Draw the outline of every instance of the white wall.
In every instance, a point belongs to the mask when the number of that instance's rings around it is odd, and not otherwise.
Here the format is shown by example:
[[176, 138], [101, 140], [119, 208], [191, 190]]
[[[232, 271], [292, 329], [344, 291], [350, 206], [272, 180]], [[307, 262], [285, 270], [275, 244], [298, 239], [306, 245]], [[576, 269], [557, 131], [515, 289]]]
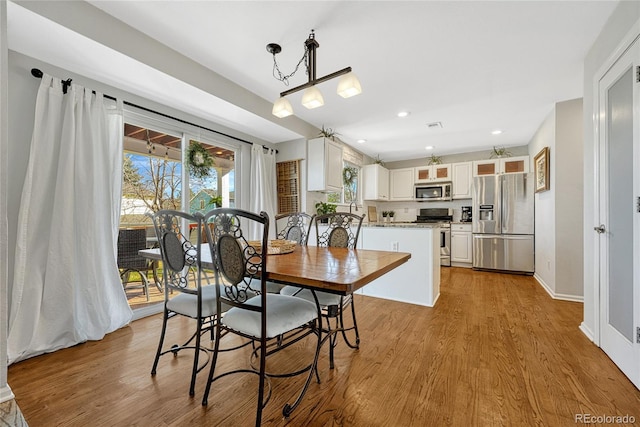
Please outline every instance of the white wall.
[[554, 167], [555, 163], [556, 120], [555, 107], [540, 126], [529, 145], [529, 151], [533, 165], [533, 157], [546, 145], [550, 150], [550, 190], [535, 194], [535, 277], [548, 291], [552, 295], [556, 293], [555, 260], [556, 255], [555, 246], [555, 238], [556, 234], [555, 227], [555, 193], [556, 183]]
[[8, 81], [7, 32], [6, 2], [0, 2], [0, 403], [12, 399], [13, 395], [7, 383], [7, 356], [6, 350], [8, 322], [8, 273], [7, 269], [8, 259], [8, 245], [7, 236], [8, 232], [7, 217], [7, 200], [8, 134], [7, 130], [8, 118]]
[[582, 126], [582, 99], [575, 99], [555, 104], [553, 110], [543, 122], [529, 144], [529, 152], [532, 160], [545, 147], [549, 147], [550, 179], [550, 190], [535, 194], [535, 277], [553, 298], [582, 301], [583, 297], [582, 221], [581, 212], [583, 201], [582, 172], [583, 131]]
[[597, 318], [596, 316], [595, 295], [598, 291], [598, 279], [594, 275], [594, 266], [598, 264], [596, 238], [593, 228], [596, 224], [595, 217], [595, 196], [596, 192], [595, 163], [594, 119], [597, 113], [594, 103], [596, 99], [594, 92], [594, 80], [600, 77], [600, 69], [610, 62], [611, 58], [621, 52], [616, 52], [623, 40], [628, 40], [630, 35], [640, 34], [638, 22], [640, 18], [640, 2], [632, 1], [621, 1], [612, 14], [598, 37], [585, 57], [584, 66], [584, 110], [583, 114], [584, 132], [584, 213], [583, 218], [584, 254], [584, 318], [581, 328], [586, 335], [598, 342], [599, 337], [595, 335]]

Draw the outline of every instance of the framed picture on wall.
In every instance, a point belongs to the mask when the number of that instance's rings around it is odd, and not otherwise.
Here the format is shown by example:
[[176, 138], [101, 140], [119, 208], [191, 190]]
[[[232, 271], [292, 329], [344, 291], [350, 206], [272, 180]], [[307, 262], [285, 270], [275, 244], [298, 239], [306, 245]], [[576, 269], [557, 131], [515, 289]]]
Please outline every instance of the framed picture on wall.
[[549, 164], [549, 147], [544, 147], [534, 158], [535, 186], [535, 192], [539, 192], [546, 191], [550, 189]]

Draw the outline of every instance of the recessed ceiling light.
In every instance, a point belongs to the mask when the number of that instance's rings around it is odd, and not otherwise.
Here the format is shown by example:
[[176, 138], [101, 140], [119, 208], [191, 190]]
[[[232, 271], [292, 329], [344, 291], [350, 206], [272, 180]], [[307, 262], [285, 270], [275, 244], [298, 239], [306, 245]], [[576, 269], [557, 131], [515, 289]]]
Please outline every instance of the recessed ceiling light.
[[357, 140], [358, 143], [362, 143], [361, 144], [366, 142], [366, 139], [361, 139]]
[[432, 150], [436, 147], [432, 146], [426, 146], [425, 149], [428, 150]]
[[401, 111], [399, 112], [398, 112], [397, 116], [402, 118], [406, 117], [411, 113], [407, 111]]
[[494, 135], [498, 135], [502, 133], [503, 133], [503, 131], [498, 129], [495, 130], [491, 132]]

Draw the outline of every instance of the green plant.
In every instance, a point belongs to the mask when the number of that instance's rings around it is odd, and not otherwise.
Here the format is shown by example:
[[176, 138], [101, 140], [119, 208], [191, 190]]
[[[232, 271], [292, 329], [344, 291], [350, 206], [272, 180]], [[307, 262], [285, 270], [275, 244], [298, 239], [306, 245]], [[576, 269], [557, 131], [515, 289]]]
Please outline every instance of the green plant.
[[494, 158], [511, 157], [512, 153], [508, 151], [505, 147], [498, 147], [494, 146], [492, 151], [490, 155], [490, 158]]
[[442, 164], [442, 158], [433, 154], [431, 156], [427, 158], [427, 164], [430, 165], [435, 165]]
[[316, 211], [317, 215], [322, 215], [331, 213], [335, 213], [337, 208], [337, 205], [329, 203], [326, 203], [321, 201], [315, 204]]
[[335, 131], [331, 128], [325, 128], [323, 124], [321, 130], [318, 136], [320, 137], [324, 137], [332, 139], [340, 135], [339, 133]]
[[389, 211], [382, 211], [382, 217], [385, 218], [389, 216]]
[[392, 210], [388, 212], [388, 216], [392, 218], [395, 216], [395, 211]]
[[374, 160], [374, 164], [378, 164], [382, 166], [384, 166], [384, 162], [381, 160], [379, 155], [378, 154]]

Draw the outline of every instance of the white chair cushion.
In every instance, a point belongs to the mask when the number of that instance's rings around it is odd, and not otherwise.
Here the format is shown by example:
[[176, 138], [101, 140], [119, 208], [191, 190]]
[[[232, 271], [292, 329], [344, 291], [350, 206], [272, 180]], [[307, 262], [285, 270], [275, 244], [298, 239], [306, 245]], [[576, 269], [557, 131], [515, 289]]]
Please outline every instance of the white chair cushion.
[[[280, 290], [285, 286], [274, 282], [268, 281], [266, 283], [266, 289], [267, 293], [274, 293], [276, 294], [280, 292]], [[260, 291], [261, 287], [261, 284], [259, 279], [251, 279], [250, 284], [251, 288]]]
[[[311, 302], [315, 305], [315, 300], [312, 293], [309, 289], [304, 289], [294, 286], [289, 285], [280, 290], [280, 294], [294, 296]], [[319, 303], [321, 307], [324, 307], [332, 305], [340, 305], [340, 300], [341, 296], [339, 295], [329, 293], [320, 291], [315, 291]]]
[[[315, 304], [298, 298], [276, 294], [267, 294], [267, 338], [272, 338], [297, 328], [317, 318], [317, 309]], [[222, 320], [225, 325], [234, 330], [257, 338], [261, 338], [261, 313], [247, 310], [237, 307], [232, 307], [224, 316]], [[257, 296], [248, 300], [246, 304], [257, 306], [261, 306], [261, 296]]]
[[[188, 316], [193, 318], [197, 318], [197, 296], [192, 294], [180, 293], [170, 299], [167, 303], [167, 308], [172, 311], [182, 315]], [[202, 286], [202, 316], [207, 317], [215, 315], [217, 310], [216, 303], [216, 291], [214, 285]]]

